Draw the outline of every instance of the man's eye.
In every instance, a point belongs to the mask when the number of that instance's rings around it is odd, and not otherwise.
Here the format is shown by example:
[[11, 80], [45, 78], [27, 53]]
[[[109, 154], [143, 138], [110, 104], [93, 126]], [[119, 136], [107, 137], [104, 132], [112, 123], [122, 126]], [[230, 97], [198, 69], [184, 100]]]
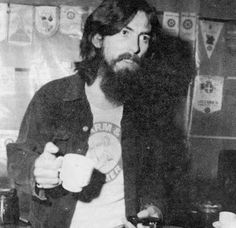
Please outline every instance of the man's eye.
[[141, 40], [145, 42], [146, 43], [148, 43], [150, 40], [150, 36], [148, 35], [142, 35], [141, 38]]
[[121, 33], [123, 36], [127, 36], [129, 33], [129, 31], [125, 29], [123, 29], [122, 31], [121, 29]]

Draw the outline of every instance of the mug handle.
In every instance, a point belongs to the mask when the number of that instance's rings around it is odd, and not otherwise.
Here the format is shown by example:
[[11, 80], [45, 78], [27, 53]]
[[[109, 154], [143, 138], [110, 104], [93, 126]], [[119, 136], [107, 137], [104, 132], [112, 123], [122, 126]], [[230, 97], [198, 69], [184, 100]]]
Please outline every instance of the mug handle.
[[221, 223], [218, 221], [214, 222], [213, 221], [212, 226], [215, 228], [221, 228]]
[[55, 159], [59, 160], [57, 161], [61, 163], [59, 170], [58, 168], [58, 171], [59, 185], [62, 184], [62, 179], [63, 179], [61, 171], [62, 169], [61, 168], [63, 163], [64, 157], [65, 156], [59, 156]]

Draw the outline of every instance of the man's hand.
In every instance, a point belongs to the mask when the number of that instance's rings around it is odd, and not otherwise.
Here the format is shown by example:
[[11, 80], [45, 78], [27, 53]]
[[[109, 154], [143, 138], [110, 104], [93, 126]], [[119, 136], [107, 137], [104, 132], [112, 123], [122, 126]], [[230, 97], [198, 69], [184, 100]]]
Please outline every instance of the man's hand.
[[221, 228], [222, 226], [222, 224], [218, 221], [214, 222], [213, 222], [212, 226], [213, 224], [213, 227], [217, 228]]
[[43, 153], [35, 160], [34, 170], [33, 172], [37, 185], [41, 188], [52, 188], [60, 184], [59, 173], [59, 168], [60, 170], [62, 164], [62, 160], [57, 158], [55, 154], [59, 151], [59, 149], [56, 145], [51, 142], [49, 142], [45, 145]]
[[[154, 217], [163, 219], [163, 217], [162, 213], [160, 209], [154, 206], [147, 206], [149, 207], [145, 207], [147, 208], [143, 210], [138, 213], [137, 215], [139, 218], [143, 218]], [[127, 221], [124, 221], [125, 228], [135, 228], [135, 226], [133, 224], [126, 220]], [[137, 227], [140, 228], [144, 228], [149, 226], [145, 226], [141, 224], [138, 224]]]

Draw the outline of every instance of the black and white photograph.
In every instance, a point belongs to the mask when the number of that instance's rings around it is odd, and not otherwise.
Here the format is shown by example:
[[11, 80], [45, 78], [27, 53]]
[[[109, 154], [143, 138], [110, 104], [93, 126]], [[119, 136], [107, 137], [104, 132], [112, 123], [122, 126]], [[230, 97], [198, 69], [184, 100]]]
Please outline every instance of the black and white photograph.
[[0, 228], [236, 228], [236, 1], [232, 0], [0, 0]]

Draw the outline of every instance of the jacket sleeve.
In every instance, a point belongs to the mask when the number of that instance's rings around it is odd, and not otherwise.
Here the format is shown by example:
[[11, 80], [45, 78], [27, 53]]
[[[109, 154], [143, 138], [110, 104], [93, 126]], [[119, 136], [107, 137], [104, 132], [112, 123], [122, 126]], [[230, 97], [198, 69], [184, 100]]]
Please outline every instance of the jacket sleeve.
[[[14, 180], [15, 184], [19, 191], [28, 194], [35, 194], [35, 183], [33, 175], [34, 163], [37, 157], [43, 152], [43, 148], [46, 142], [45, 134], [42, 133], [43, 126], [41, 126], [41, 122], [43, 122], [43, 115], [45, 115], [40, 97], [37, 93], [36, 94], [31, 101], [27, 109], [23, 119], [21, 125], [18, 137], [15, 143], [7, 144], [8, 169], [8, 175]], [[44, 199], [44, 197], [40, 191], [37, 195]]]
[[155, 206], [159, 208], [163, 214], [165, 214], [166, 208], [166, 193], [164, 181], [164, 173], [162, 168], [164, 163], [164, 159], [162, 151], [163, 147], [162, 143], [158, 140], [153, 140], [150, 143], [150, 137], [144, 144], [143, 152], [142, 169], [140, 170], [139, 185], [141, 187], [139, 191], [140, 211], [148, 206]]

